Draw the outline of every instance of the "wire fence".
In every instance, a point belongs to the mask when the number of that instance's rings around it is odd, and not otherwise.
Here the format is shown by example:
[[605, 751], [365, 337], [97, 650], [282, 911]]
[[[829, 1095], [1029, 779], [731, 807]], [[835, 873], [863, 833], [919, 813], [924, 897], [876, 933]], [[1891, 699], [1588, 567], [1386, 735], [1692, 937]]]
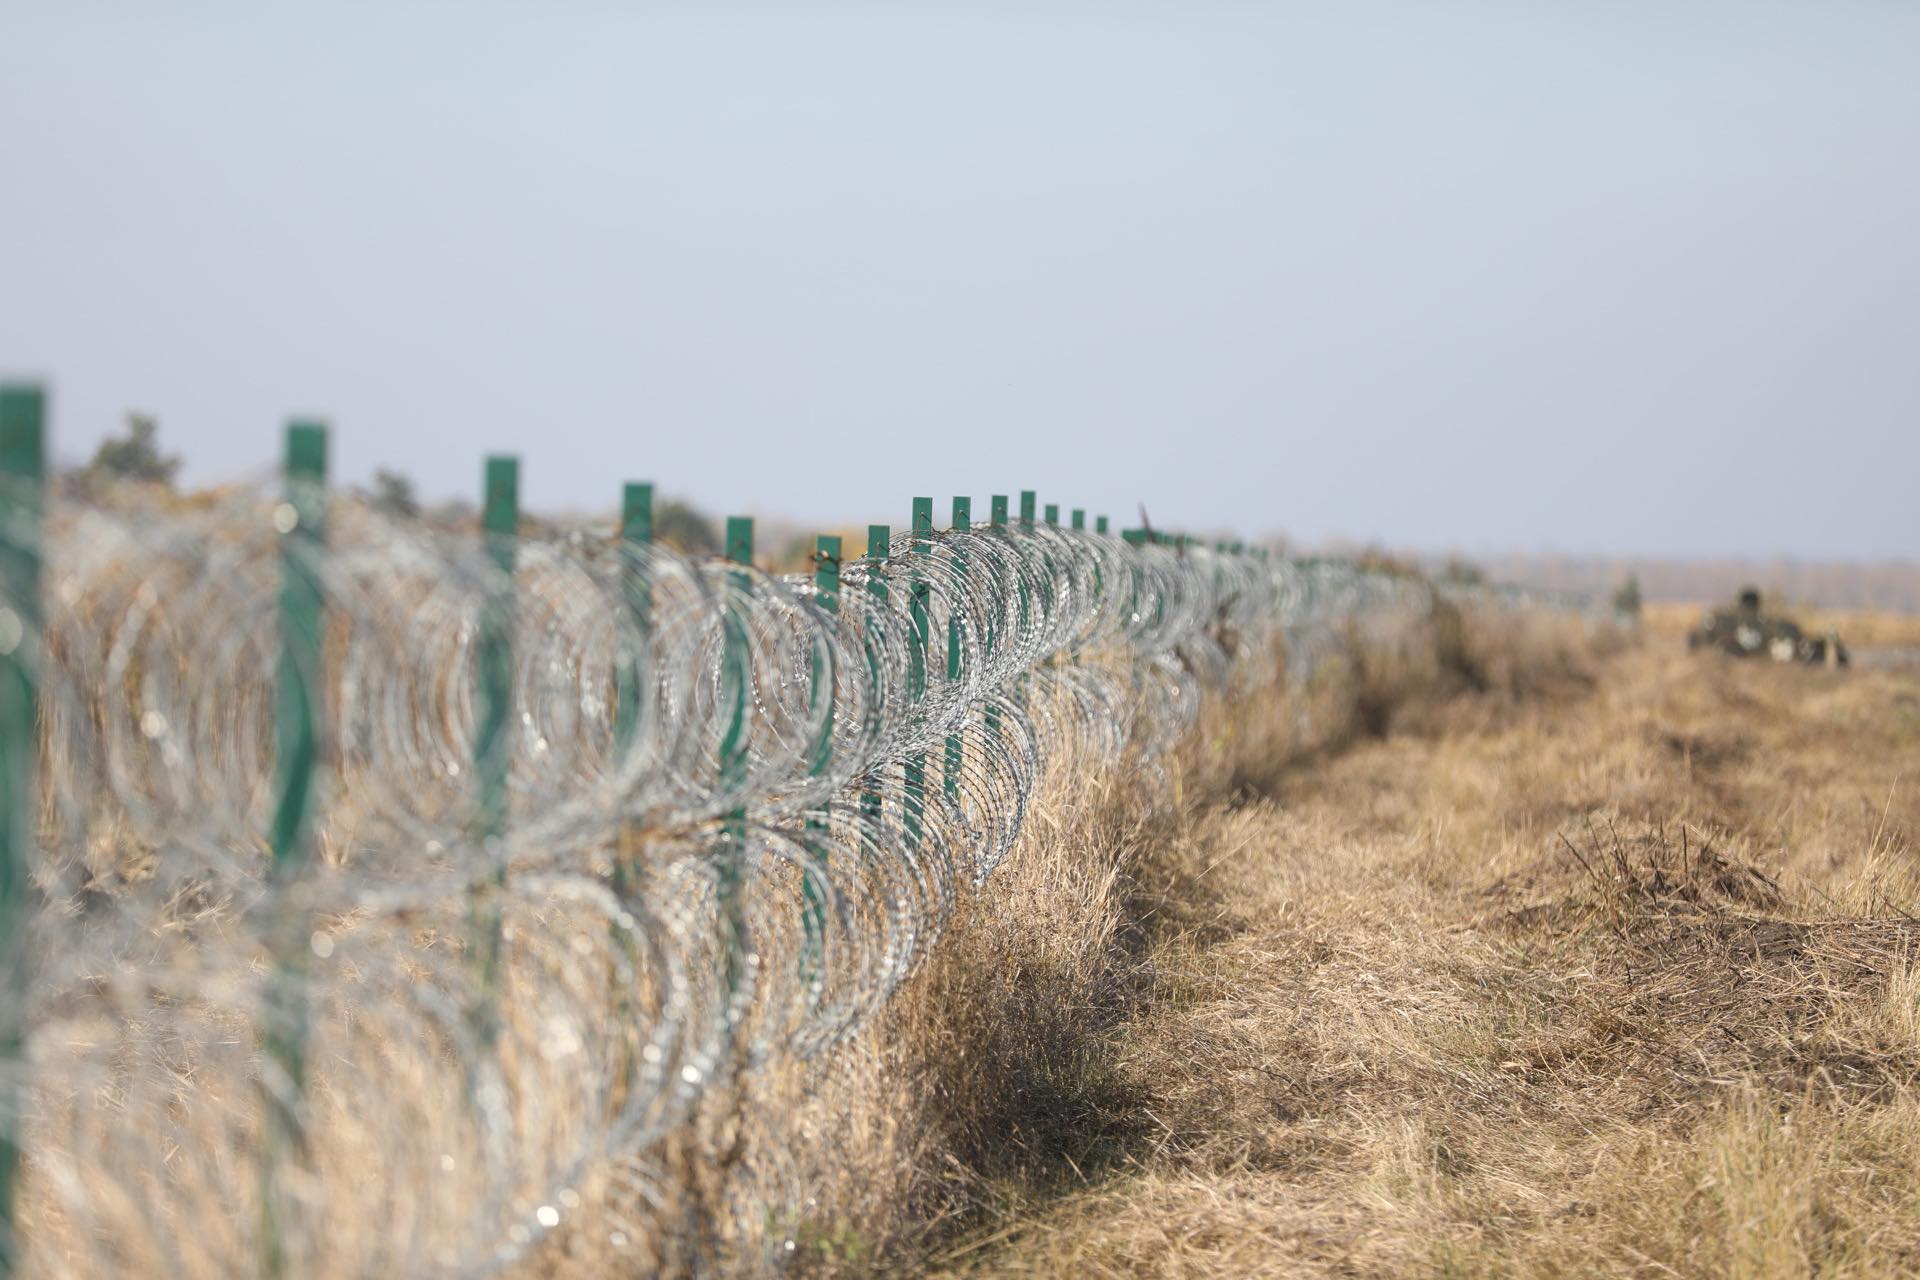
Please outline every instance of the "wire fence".
[[[875, 526], [859, 559], [823, 537], [810, 575], [755, 569], [750, 521], [729, 521], [725, 559], [689, 559], [651, 540], [651, 489], [628, 485], [619, 527], [523, 534], [512, 460], [490, 459], [480, 531], [393, 520], [326, 490], [324, 431], [295, 424], [281, 491], [240, 490], [195, 503], [139, 497], [43, 502], [41, 395], [16, 387], [0, 394], [0, 1064], [0, 1185], [10, 1263], [54, 1274], [484, 1274], [507, 1267], [579, 1209], [582, 1178], [613, 1163], [647, 1201], [655, 1153], [709, 1092], [796, 1059], [826, 1059], [875, 1014], [934, 944], [961, 894], [991, 882], [1051, 761], [1155, 760], [1194, 719], [1202, 692], [1303, 675], [1355, 627], [1423, 613], [1430, 590], [1395, 575], [1055, 517], [995, 497], [983, 522], [958, 498], [941, 530], [924, 498], [903, 530]], [[649, 1230], [642, 1215], [614, 1224], [616, 1238]]]

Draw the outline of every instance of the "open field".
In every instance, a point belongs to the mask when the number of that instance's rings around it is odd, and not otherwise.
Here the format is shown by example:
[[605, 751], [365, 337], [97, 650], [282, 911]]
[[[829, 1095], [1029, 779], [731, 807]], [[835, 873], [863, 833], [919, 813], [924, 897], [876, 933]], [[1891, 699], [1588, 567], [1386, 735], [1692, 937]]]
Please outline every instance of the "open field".
[[[977, 718], [916, 720], [921, 761], [940, 755], [946, 810], [842, 804], [787, 813], [753, 840], [808, 839], [803, 858], [757, 856], [731, 820], [696, 825], [741, 880], [696, 875], [713, 851], [669, 825], [609, 845], [598, 795], [565, 843], [542, 836], [473, 887], [377, 911], [350, 895], [352, 864], [330, 860], [312, 934], [258, 935], [219, 898], [167, 891], [127, 817], [94, 845], [75, 915], [101, 897], [155, 904], [178, 949], [153, 967], [174, 985], [91, 982], [46, 1025], [20, 1222], [36, 1274], [251, 1274], [260, 1268], [264, 1195], [301, 1210], [285, 1234], [308, 1276], [486, 1270], [524, 1276], [782, 1274], [1880, 1274], [1920, 1263], [1920, 1149], [1910, 1144], [1920, 1033], [1910, 764], [1920, 743], [1920, 669], [1815, 670], [1686, 655], [1683, 612], [1659, 609], [1636, 636], [1604, 617], [1444, 596], [1415, 579], [1327, 566], [1273, 615], [1202, 554], [1102, 545], [1092, 584], [1135, 582], [1132, 556], [1186, 588], [1188, 641], [1132, 662], [1127, 647], [1037, 654], [1016, 692]], [[306, 1141], [284, 1158], [257, 1064], [275, 1007], [247, 1003], [264, 955], [297, 954], [309, 993]], [[1009, 582], [1060, 608], [1099, 599], [1020, 572], [951, 579], [926, 628], [956, 644], [976, 586], [992, 619], [1038, 621]], [[891, 636], [901, 612], [850, 576], [840, 612], [803, 615], [857, 677], [860, 636]], [[644, 559], [652, 637], [694, 634], [706, 600], [677, 560]], [[982, 569], [1019, 542], [945, 536], [933, 549], [850, 572], [907, 575], [954, 562]], [[1045, 728], [1030, 755], [974, 758], [955, 730], [1003, 732], [1019, 713]], [[734, 607], [785, 619], [787, 584], [708, 564], [745, 586]], [[857, 741], [821, 796], [893, 782]], [[1851, 614], [1839, 623], [1858, 644], [1906, 645], [1911, 622]], [[330, 814], [378, 825], [382, 793], [351, 773]], [[776, 779], [814, 736], [770, 731], [758, 757]], [[836, 682], [837, 730], [890, 705]], [[961, 801], [1004, 803], [1018, 785], [1017, 822], [969, 825]], [[802, 727], [814, 676], [769, 682]], [[361, 607], [346, 638], [388, 644], [383, 607]], [[388, 705], [423, 708], [404, 723], [438, 723], [402, 668]], [[721, 647], [705, 669], [778, 672]], [[815, 910], [811, 867], [841, 896], [831, 917]], [[560, 647], [591, 631], [555, 624], [524, 631]], [[706, 724], [707, 704], [671, 705], [665, 723]], [[735, 961], [761, 973], [735, 1017]], [[1008, 678], [962, 649], [961, 672]], [[950, 676], [954, 707], [981, 701]]]
[[1839, 673], [1687, 656], [1659, 623], [1623, 649], [1473, 636], [1465, 661], [1359, 674], [1326, 696], [1350, 705], [1305, 739], [1256, 708], [1215, 716], [1184, 764], [1180, 817], [1118, 825], [1096, 844], [1119, 855], [1120, 875], [1095, 881], [1071, 840], [1037, 843], [1004, 871], [1027, 884], [1025, 932], [967, 920], [888, 1028], [904, 1089], [898, 1127], [919, 1130], [922, 1158], [894, 1166], [898, 1220], [869, 1219], [816, 1251], [820, 1269], [1006, 1275], [1895, 1275], [1920, 1269], [1920, 898], [1913, 866], [1920, 815], [1920, 674], [1903, 670]]
[[[1879, 610], [1882, 617], [1920, 612], [1920, 564], [1911, 559], [1845, 560], [1795, 560], [1784, 558], [1679, 558], [1508, 553], [1473, 558], [1493, 580], [1608, 597], [1631, 576], [1637, 579], [1646, 600], [1666, 603], [1732, 599], [1742, 585], [1755, 585], [1774, 599], [1799, 610], [1816, 604], [1863, 613]], [[1437, 571], [1452, 557], [1430, 556], [1423, 559]]]

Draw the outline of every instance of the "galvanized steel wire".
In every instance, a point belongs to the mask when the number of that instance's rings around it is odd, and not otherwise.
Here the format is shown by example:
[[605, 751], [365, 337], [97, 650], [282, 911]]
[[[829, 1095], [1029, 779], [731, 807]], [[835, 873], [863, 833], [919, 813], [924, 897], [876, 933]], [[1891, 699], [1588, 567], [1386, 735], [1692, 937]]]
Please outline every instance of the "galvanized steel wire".
[[[1203, 689], [1247, 689], [1309, 668], [1358, 628], [1415, 617], [1431, 602], [1424, 585], [1333, 561], [1293, 561], [1023, 524], [893, 536], [894, 555], [846, 563], [837, 588], [579, 528], [520, 538], [508, 573], [483, 539], [332, 502], [326, 543], [307, 567], [327, 603], [317, 669], [296, 673], [318, 702], [315, 862], [290, 874], [271, 858], [286, 504], [245, 490], [199, 507], [173, 502], [58, 503], [45, 526], [41, 625], [23, 638], [41, 670], [40, 789], [26, 1018], [21, 1247], [40, 1271], [103, 1274], [253, 1274], [265, 1256], [294, 1275], [488, 1274], [576, 1214], [583, 1177], [612, 1168], [637, 1209], [613, 1234], [638, 1239], [665, 1175], [652, 1158], [706, 1094], [793, 1058], [828, 1060], [915, 970], [966, 891], [991, 888], [1051, 761], [1154, 760], [1193, 722]], [[490, 823], [477, 745], [488, 626], [510, 635], [504, 820]]]

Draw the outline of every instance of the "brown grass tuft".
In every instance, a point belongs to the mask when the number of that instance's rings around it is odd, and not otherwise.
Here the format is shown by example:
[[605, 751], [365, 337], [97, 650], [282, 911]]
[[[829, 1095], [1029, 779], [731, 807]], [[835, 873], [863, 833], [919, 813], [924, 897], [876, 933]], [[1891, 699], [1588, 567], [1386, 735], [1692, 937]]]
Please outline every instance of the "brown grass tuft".
[[[1906, 772], [1920, 745], [1920, 675], [1893, 670], [1840, 673], [1691, 657], [1657, 634], [1634, 646], [1567, 620], [1507, 624], [1439, 608], [1406, 632], [1375, 635], [1284, 695], [1210, 706], [1161, 787], [1127, 771], [1056, 778], [1019, 846], [876, 1025], [845, 1054], [781, 1084], [792, 1101], [783, 1124], [747, 1137], [743, 1169], [772, 1167], [813, 1199], [705, 1269], [834, 1275], [1229, 1276], [1868, 1276], [1920, 1271], [1920, 883], [1914, 872], [1920, 801]], [[682, 1154], [710, 1160], [711, 1133]]]
[[1920, 982], [1911, 866], [1920, 808], [1906, 772], [1920, 743], [1920, 679], [1893, 671], [1845, 674], [1694, 659], [1657, 640], [1619, 652], [1566, 637], [1502, 637], [1476, 655], [1481, 682], [1414, 647], [1356, 675], [1407, 696], [1318, 742], [1224, 733], [1197, 745], [1191, 777], [1223, 764], [1231, 785], [1197, 795], [1170, 838], [1145, 850], [1135, 869], [1150, 986], [1110, 1037], [1146, 1127], [1106, 1170], [982, 1224], [935, 1258], [945, 1270], [998, 1275], [1902, 1275], [1920, 1266]]

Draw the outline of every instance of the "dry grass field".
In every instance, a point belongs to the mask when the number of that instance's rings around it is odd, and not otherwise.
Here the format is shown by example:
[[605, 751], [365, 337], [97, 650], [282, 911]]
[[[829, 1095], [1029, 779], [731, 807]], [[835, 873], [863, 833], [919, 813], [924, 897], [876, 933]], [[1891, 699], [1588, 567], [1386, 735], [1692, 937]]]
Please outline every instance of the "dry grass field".
[[[1853, 651], [1863, 652], [1891, 649], [1902, 650], [1920, 650], [1920, 613], [1896, 613], [1841, 609], [1789, 608], [1785, 611], [1811, 635], [1821, 635], [1835, 630]], [[1647, 607], [1645, 621], [1647, 634], [1659, 638], [1682, 638], [1700, 617], [1703, 605], [1654, 604]]]
[[797, 1246], [810, 1272], [1058, 1276], [1433, 1275], [1858, 1276], [1920, 1273], [1920, 749], [1920, 669], [1831, 672], [1689, 655], [1658, 616], [1638, 640], [1615, 644], [1554, 628], [1437, 627], [1407, 654], [1334, 669], [1284, 704], [1215, 708], [1170, 777], [1176, 803], [1156, 810], [1128, 778], [1080, 779], [1042, 808], [1035, 833], [900, 999], [876, 1035], [858, 1103], [815, 1132], [846, 1170]]

